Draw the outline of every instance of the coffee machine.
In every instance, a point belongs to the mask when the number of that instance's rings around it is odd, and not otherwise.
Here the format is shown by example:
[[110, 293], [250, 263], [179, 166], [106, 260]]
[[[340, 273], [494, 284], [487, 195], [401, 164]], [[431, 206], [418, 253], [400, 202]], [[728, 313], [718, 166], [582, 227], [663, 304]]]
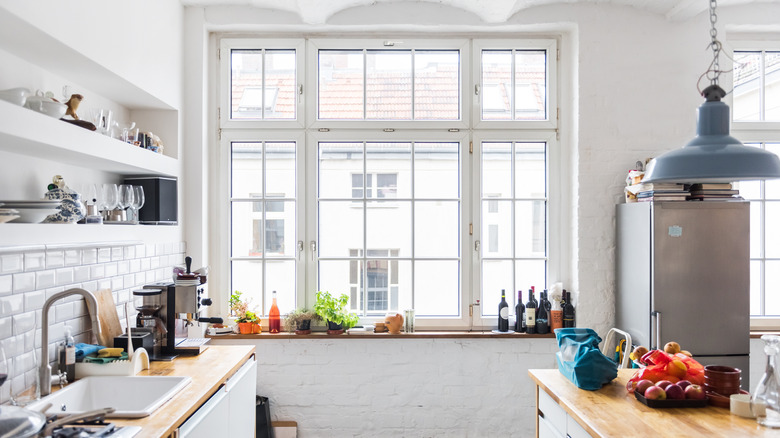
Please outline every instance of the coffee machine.
[[133, 291], [133, 295], [141, 298], [142, 303], [136, 307], [138, 314], [136, 321], [136, 332], [147, 332], [152, 334], [154, 342], [150, 356], [152, 361], [169, 361], [180, 355], [198, 355], [205, 349], [209, 339], [194, 335], [203, 331], [197, 330], [201, 323], [222, 323], [222, 318], [200, 317], [201, 309], [212, 304], [211, 298], [207, 298], [207, 285], [199, 280], [197, 284], [157, 283], [146, 285], [141, 289]]

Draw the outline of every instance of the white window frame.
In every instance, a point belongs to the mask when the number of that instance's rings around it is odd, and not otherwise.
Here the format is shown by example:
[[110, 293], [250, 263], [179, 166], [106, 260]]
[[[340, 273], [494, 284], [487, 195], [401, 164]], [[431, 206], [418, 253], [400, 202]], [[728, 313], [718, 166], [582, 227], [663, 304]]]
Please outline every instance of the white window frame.
[[[296, 242], [302, 246], [296, 257], [296, 306], [313, 306], [318, 279], [316, 254], [311, 244], [317, 241], [317, 196], [318, 142], [323, 141], [429, 141], [458, 142], [460, 146], [460, 279], [460, 317], [416, 319], [419, 329], [442, 330], [487, 329], [495, 325], [495, 317], [482, 317], [479, 309], [470, 312], [472, 304], [481, 297], [480, 257], [475, 248], [480, 235], [480, 145], [482, 141], [543, 142], [547, 143], [547, 283], [564, 278], [564, 250], [566, 246], [562, 209], [568, 193], [562, 183], [567, 161], [558, 143], [558, 43], [556, 37], [545, 39], [403, 39], [395, 47], [420, 49], [456, 49], [460, 51], [460, 120], [433, 121], [317, 120], [318, 49], [383, 49], [383, 40], [322, 38], [307, 40], [303, 39], [233, 38], [223, 34], [217, 43], [222, 55], [215, 84], [222, 115], [218, 122], [219, 149], [215, 164], [217, 182], [213, 202], [217, 227], [210, 231], [214, 265], [222, 275], [215, 276], [218, 283], [212, 290], [230, 291], [230, 210], [225, 198], [230, 192], [230, 146], [232, 142], [273, 141], [294, 141], [297, 145], [296, 201]], [[478, 62], [482, 48], [499, 50], [516, 49], [547, 49], [547, 121], [482, 121], [477, 84], [482, 71]], [[297, 80], [303, 88], [303, 96], [298, 100], [297, 120], [276, 120], [230, 119], [230, 49], [297, 49]], [[374, 322], [377, 317], [370, 317], [360, 323]], [[225, 302], [228, 296], [217, 296]]]
[[[743, 143], [780, 143], [780, 121], [749, 121], [733, 121], [733, 93], [728, 93], [726, 100], [732, 110], [731, 115], [732, 135]], [[780, 41], [769, 41], [743, 40], [735, 39], [724, 45], [728, 61], [731, 65], [732, 71], [734, 66], [732, 61], [735, 51], [780, 51]], [[750, 330], [780, 330], [780, 317], [774, 316], [751, 316]], [[734, 90], [733, 74], [721, 75], [723, 87], [728, 90]], [[763, 262], [760, 276], [762, 296], [766, 293], [764, 284], [765, 270]], [[759, 257], [751, 257], [751, 261], [758, 260], [762, 262], [766, 260], [762, 244], [762, 250]], [[762, 189], [761, 214], [764, 215], [763, 200], [764, 193]], [[763, 239], [765, 229], [759, 230]], [[761, 222], [766, 227], [765, 216]]]

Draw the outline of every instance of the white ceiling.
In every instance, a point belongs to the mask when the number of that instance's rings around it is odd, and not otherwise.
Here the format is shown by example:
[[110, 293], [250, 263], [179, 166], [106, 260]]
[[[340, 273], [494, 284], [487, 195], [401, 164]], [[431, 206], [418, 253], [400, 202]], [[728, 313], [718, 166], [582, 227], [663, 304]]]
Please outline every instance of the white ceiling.
[[[474, 14], [479, 17], [486, 23], [502, 23], [518, 12], [531, 7], [554, 4], [589, 3], [608, 3], [636, 8], [664, 16], [671, 21], [682, 21], [708, 10], [709, 0], [179, 0], [186, 6], [240, 6], [283, 11], [297, 14], [304, 24], [322, 24], [335, 14], [350, 8], [370, 6], [381, 3], [429, 3], [457, 8]], [[719, 0], [718, 7], [752, 3], [770, 3], [778, 0]]]

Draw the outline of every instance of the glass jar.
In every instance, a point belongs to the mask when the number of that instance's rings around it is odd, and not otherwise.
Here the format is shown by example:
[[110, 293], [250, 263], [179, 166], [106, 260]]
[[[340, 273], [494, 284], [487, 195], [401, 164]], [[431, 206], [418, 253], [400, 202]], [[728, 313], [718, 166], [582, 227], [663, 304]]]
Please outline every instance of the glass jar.
[[780, 376], [778, 376], [777, 363], [777, 356], [780, 351], [780, 336], [774, 335], [762, 335], [761, 340], [765, 342], [764, 350], [767, 356], [767, 363], [765, 372], [760, 381], [751, 400], [751, 409], [757, 413], [757, 419], [758, 423], [764, 426], [774, 428], [780, 428]]

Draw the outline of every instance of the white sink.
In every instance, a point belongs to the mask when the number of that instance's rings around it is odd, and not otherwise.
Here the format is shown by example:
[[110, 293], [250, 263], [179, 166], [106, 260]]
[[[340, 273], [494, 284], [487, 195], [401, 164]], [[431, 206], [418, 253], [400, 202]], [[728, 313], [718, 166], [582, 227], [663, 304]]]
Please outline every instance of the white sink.
[[116, 418], [138, 418], [148, 416], [192, 381], [190, 377], [148, 376], [93, 376], [81, 379], [26, 407], [30, 409], [39, 410], [47, 403], [53, 404], [45, 411], [46, 415], [55, 415], [62, 416], [111, 407], [116, 411], [106, 416]]

